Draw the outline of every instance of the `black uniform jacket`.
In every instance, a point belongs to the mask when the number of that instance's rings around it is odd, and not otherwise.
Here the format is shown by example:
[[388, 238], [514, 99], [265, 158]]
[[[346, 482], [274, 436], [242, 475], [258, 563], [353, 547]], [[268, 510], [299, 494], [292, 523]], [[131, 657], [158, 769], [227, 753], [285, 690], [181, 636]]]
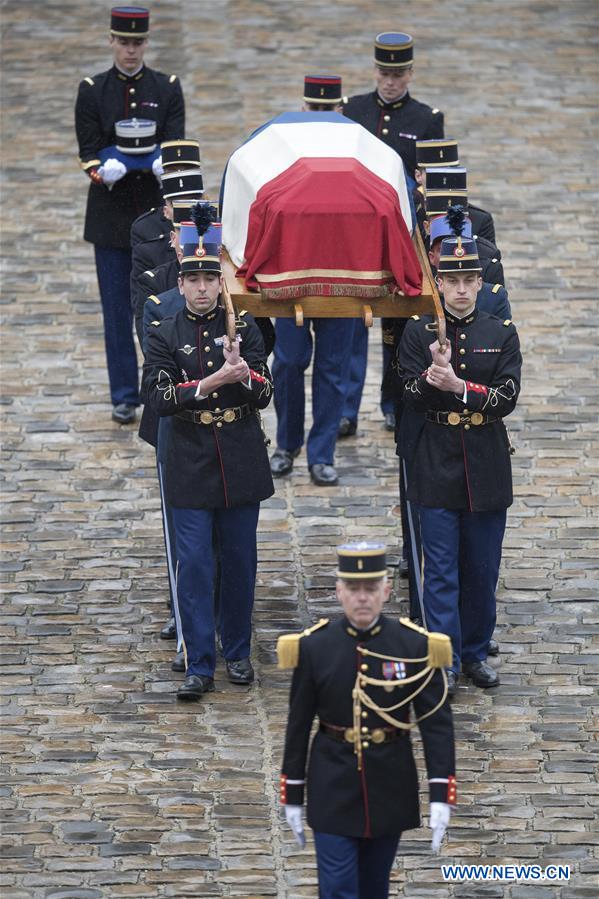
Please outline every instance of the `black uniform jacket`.
[[144, 307], [148, 297], [157, 295], [178, 286], [179, 264], [175, 252], [171, 251], [170, 258], [157, 267], [145, 270], [138, 274], [135, 282], [131, 281], [131, 297], [136, 331], [141, 345], [143, 346], [143, 317]]
[[[204, 400], [195, 399], [198, 382], [224, 365], [223, 347], [214, 341], [225, 334], [225, 312], [219, 305], [212, 312], [202, 315], [193, 314], [185, 307], [173, 317], [157, 324], [148, 336], [143, 376], [143, 388], [148, 400], [159, 414], [174, 416], [170, 433], [166, 464], [166, 489], [168, 502], [176, 508], [228, 508], [261, 501], [272, 495], [274, 490], [266, 448], [258, 410], [266, 407], [272, 396], [272, 379], [266, 363], [262, 337], [250, 314], [241, 313], [237, 321], [237, 330], [242, 339], [240, 351], [251, 371], [250, 388], [238, 383], [224, 385]], [[216, 420], [209, 424], [196, 423], [178, 415], [188, 411], [209, 411], [222, 415], [226, 409], [243, 409], [243, 417], [231, 422]]]
[[[441, 391], [426, 382], [426, 371], [431, 363], [429, 347], [436, 339], [435, 333], [425, 329], [432, 321], [431, 316], [415, 317], [407, 322], [399, 350], [399, 365], [403, 380], [403, 398], [407, 407], [426, 415], [411, 460], [408, 499], [426, 506], [469, 511], [497, 511], [508, 507], [513, 501], [509, 441], [503, 420], [515, 407], [520, 390], [521, 354], [516, 328], [510, 320], [503, 321], [476, 309], [461, 321], [446, 313], [447, 337], [452, 349], [451, 363], [458, 376], [466, 381], [468, 389], [466, 403], [452, 393]], [[446, 413], [455, 412], [464, 417], [476, 412], [483, 416], [483, 423], [474, 424], [465, 420], [456, 425], [428, 420], [437, 412]]]
[[[156, 143], [184, 137], [185, 124], [184, 103], [180, 84], [178, 78], [144, 67], [135, 76], [126, 76], [114, 66], [107, 71], [81, 81], [75, 107], [75, 123], [81, 166], [86, 170], [101, 165], [97, 155], [102, 149], [116, 144], [115, 123], [120, 120], [135, 117], [152, 119], [157, 122]], [[161, 204], [161, 189], [152, 171], [136, 170], [128, 173], [109, 190], [105, 185], [90, 182], [83, 239], [100, 246], [126, 248], [130, 247], [130, 232], [133, 221], [151, 207]]]
[[[319, 730], [312, 742], [307, 772], [307, 821], [315, 831], [354, 837], [377, 837], [418, 827], [420, 823], [418, 780], [409, 731], [402, 731], [396, 741], [385, 743], [371, 742], [362, 754], [362, 771], [358, 770], [353, 743], [337, 741]], [[342, 728], [353, 727], [352, 693], [358, 668], [365, 660], [355, 649], [360, 644], [375, 652], [398, 657], [419, 659], [427, 656], [427, 637], [392, 618], [382, 615], [373, 628], [360, 632], [353, 629], [344, 616], [300, 639], [300, 658], [293, 675], [282, 773], [282, 797], [288, 804], [302, 804], [304, 786], [286, 781], [304, 781], [311, 728], [315, 715], [323, 723]], [[447, 802], [451, 795], [448, 779], [456, 780], [452, 715], [447, 699], [438, 710], [419, 724], [429, 779], [439, 781], [430, 784], [430, 801]], [[430, 683], [409, 703], [391, 715], [408, 722], [411, 708], [417, 719], [434, 707], [443, 695], [442, 673], [436, 670]], [[415, 688], [413, 684], [388, 692], [382, 687], [368, 686], [368, 693], [383, 709], [393, 706]], [[369, 708], [362, 718], [363, 726], [373, 729], [390, 725]], [[368, 657], [368, 675], [383, 679], [383, 660]], [[422, 668], [424, 663], [405, 664], [405, 675], [409, 677]]]
[[409, 175], [413, 177], [416, 166], [416, 140], [424, 140], [444, 137], [444, 120], [443, 113], [412, 98], [408, 92], [399, 100], [393, 103], [385, 103], [376, 91], [366, 94], [350, 97], [343, 109], [344, 115], [358, 123], [391, 147], [400, 155], [407, 168]]
[[130, 238], [131, 247], [134, 248], [136, 244], [148, 241], [160, 240], [166, 238], [167, 245], [169, 242], [170, 233], [173, 229], [173, 225], [170, 219], [165, 216], [163, 211], [164, 207], [161, 205], [151, 209], [134, 220], [131, 227]]

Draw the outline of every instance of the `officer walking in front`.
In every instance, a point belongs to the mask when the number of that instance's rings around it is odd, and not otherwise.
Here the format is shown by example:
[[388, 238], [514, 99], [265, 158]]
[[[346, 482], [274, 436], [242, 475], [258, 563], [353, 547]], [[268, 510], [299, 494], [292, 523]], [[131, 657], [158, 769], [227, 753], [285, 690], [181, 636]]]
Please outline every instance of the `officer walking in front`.
[[182, 700], [197, 700], [205, 693], [213, 691], [216, 659], [213, 587], [215, 568], [212, 540], [216, 530], [221, 573], [220, 606], [221, 643], [228, 677], [232, 683], [249, 684], [255, 678], [250, 659], [251, 623], [257, 562], [256, 534], [260, 501], [272, 495], [273, 487], [259, 414], [272, 397], [272, 382], [266, 363], [262, 337], [251, 316], [241, 312], [236, 320], [237, 339], [232, 343], [226, 335], [226, 315], [221, 303], [222, 277], [217, 245], [201, 243], [184, 247], [179, 285], [186, 304], [173, 318], [155, 324], [147, 340], [143, 384], [150, 402], [161, 416], [172, 416], [165, 461], [166, 496], [172, 510], [178, 562], [176, 601], [181, 624], [186, 677], [176, 696]]
[[133, 220], [151, 207], [161, 204], [160, 184], [152, 170], [127, 169], [121, 161], [110, 158], [101, 166], [100, 152], [116, 143], [115, 122], [122, 120], [141, 117], [156, 122], [156, 138], [157, 142], [183, 137], [185, 125], [184, 104], [180, 83], [175, 75], [168, 76], [145, 66], [143, 60], [149, 34], [149, 11], [140, 7], [114, 7], [111, 12], [110, 40], [114, 63], [110, 69], [80, 82], [75, 109], [75, 122], [81, 166], [90, 179], [83, 239], [93, 244], [103, 313], [107, 361], [114, 421], [125, 424], [135, 420], [135, 408], [139, 403], [137, 358], [133, 338], [129, 280], [131, 265], [130, 231]]
[[487, 664], [488, 647], [496, 622], [496, 592], [507, 509], [513, 502], [509, 438], [502, 419], [514, 410], [520, 390], [521, 357], [517, 330], [509, 318], [503, 321], [476, 308], [477, 292], [482, 288], [481, 267], [474, 239], [458, 236], [442, 240], [436, 275], [444, 298], [448, 340], [442, 348], [431, 332], [431, 316], [415, 317], [406, 325], [399, 351], [399, 364], [404, 383], [403, 400], [407, 407], [424, 416], [424, 423], [417, 429], [410, 459], [407, 499], [417, 505], [424, 558], [424, 584], [423, 603], [426, 625], [451, 637], [453, 651], [449, 689], [454, 689], [460, 669], [479, 687], [494, 687], [500, 682], [496, 670]]
[[[301, 634], [281, 636], [278, 643], [279, 667], [294, 667], [280, 788], [286, 818], [300, 845], [304, 845], [303, 822], [304, 789], [307, 783], [307, 819], [315, 834], [320, 899], [387, 899], [389, 877], [402, 832], [420, 826], [418, 781], [409, 732], [418, 723], [423, 745], [429, 782], [430, 814], [434, 850], [440, 847], [456, 797], [453, 724], [443, 667], [451, 660], [451, 646], [445, 635], [429, 633], [405, 619], [398, 621], [382, 613], [391, 588], [387, 575], [385, 546], [360, 542], [339, 547], [336, 593], [344, 614], [330, 623], [326, 618]], [[308, 754], [313, 717], [319, 718], [319, 727]]]

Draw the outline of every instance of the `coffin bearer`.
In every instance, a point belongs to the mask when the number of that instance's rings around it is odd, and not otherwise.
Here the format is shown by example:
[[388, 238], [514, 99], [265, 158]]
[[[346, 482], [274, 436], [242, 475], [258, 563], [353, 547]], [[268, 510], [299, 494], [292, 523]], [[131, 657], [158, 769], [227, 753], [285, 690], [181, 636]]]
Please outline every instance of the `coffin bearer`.
[[[398, 32], [383, 32], [374, 39], [374, 74], [376, 87], [372, 92], [351, 97], [344, 106], [344, 115], [361, 124], [400, 155], [412, 184], [416, 165], [416, 141], [444, 138], [444, 119], [442, 111], [415, 100], [410, 94], [408, 88], [413, 76], [414, 43], [411, 35]], [[344, 405], [340, 427], [340, 436], [350, 436], [356, 432], [358, 412], [363, 384], [361, 372], [365, 372], [368, 340], [368, 332], [357, 322], [352, 347], [352, 370], [346, 388], [347, 399]], [[383, 377], [393, 357], [393, 348], [390, 341], [393, 321], [383, 318], [381, 322], [383, 338]], [[395, 427], [393, 398], [382, 389], [381, 404], [385, 428], [392, 432]], [[358, 358], [363, 360], [361, 367], [357, 362]]]
[[500, 683], [496, 670], [487, 664], [488, 647], [496, 622], [495, 592], [498, 578], [507, 508], [513, 503], [509, 440], [503, 419], [514, 410], [520, 390], [521, 356], [517, 331], [510, 319], [500, 320], [476, 308], [477, 293], [482, 287], [481, 267], [474, 239], [459, 236], [442, 240], [437, 272], [439, 286], [444, 298], [448, 340], [442, 349], [429, 329], [433, 318], [416, 316], [408, 322], [400, 346], [399, 361], [404, 384], [403, 397], [406, 406], [425, 416], [412, 449], [406, 497], [418, 507], [424, 562], [423, 606], [427, 627], [451, 636], [453, 653], [449, 687], [454, 687], [460, 668], [479, 687], [492, 687]]
[[[300, 634], [282, 636], [278, 644], [279, 667], [294, 667], [280, 791], [287, 821], [302, 846], [304, 789], [307, 783], [307, 819], [314, 832], [321, 899], [384, 899], [388, 896], [389, 876], [402, 832], [420, 826], [418, 782], [409, 733], [417, 722], [424, 746], [430, 793], [430, 825], [433, 831], [433, 849], [439, 849], [456, 796], [453, 728], [443, 668], [452, 659], [449, 639], [442, 634], [430, 634], [405, 619], [398, 621], [382, 613], [391, 588], [387, 576], [385, 546], [360, 542], [339, 547], [336, 593], [344, 614], [330, 623], [326, 618]], [[310, 748], [310, 759], [307, 765], [311, 729], [316, 714], [320, 726]]]
[[303, 111], [320, 111], [324, 112], [339, 111], [343, 102], [342, 91], [342, 80], [340, 76], [332, 75], [306, 75], [304, 81]]
[[160, 185], [152, 169], [129, 168], [114, 156], [101, 162], [102, 151], [117, 144], [115, 122], [141, 117], [156, 122], [155, 140], [159, 142], [184, 137], [184, 103], [180, 83], [175, 75], [166, 75], [145, 66], [143, 60], [148, 41], [149, 11], [139, 7], [114, 7], [111, 12], [110, 42], [113, 55], [113, 66], [108, 70], [80, 82], [75, 108], [75, 121], [81, 167], [90, 179], [84, 234], [84, 239], [94, 245], [97, 272], [103, 311], [107, 361], [114, 421], [132, 423], [139, 400], [137, 362], [132, 332], [132, 315], [129, 286], [131, 264], [130, 231], [132, 222], [146, 210], [161, 203]]
[[202, 244], [184, 248], [179, 286], [186, 305], [172, 318], [156, 324], [147, 341], [143, 384], [150, 402], [161, 416], [172, 416], [165, 463], [166, 496], [172, 508], [178, 561], [177, 595], [187, 675], [176, 697], [193, 701], [214, 690], [215, 650], [213, 528], [216, 532], [221, 570], [221, 641], [228, 676], [232, 683], [249, 684], [255, 677], [250, 660], [251, 622], [257, 561], [256, 534], [260, 501], [272, 495], [273, 487], [259, 414], [272, 398], [272, 385], [260, 332], [250, 316], [241, 312], [236, 321], [237, 338], [232, 344], [226, 334], [225, 310], [221, 304], [222, 276], [216, 244]]

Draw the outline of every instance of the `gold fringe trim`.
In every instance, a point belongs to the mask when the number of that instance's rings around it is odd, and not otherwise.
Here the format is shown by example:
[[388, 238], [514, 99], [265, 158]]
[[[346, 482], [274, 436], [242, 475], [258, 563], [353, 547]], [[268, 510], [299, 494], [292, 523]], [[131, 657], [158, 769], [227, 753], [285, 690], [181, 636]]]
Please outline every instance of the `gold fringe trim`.
[[376, 285], [368, 286], [364, 285], [317, 283], [294, 285], [276, 288], [262, 288], [261, 294], [265, 300], [274, 300], [297, 299], [310, 296], [328, 297], [347, 296], [372, 299], [383, 298], [393, 294], [393, 288], [389, 285]]

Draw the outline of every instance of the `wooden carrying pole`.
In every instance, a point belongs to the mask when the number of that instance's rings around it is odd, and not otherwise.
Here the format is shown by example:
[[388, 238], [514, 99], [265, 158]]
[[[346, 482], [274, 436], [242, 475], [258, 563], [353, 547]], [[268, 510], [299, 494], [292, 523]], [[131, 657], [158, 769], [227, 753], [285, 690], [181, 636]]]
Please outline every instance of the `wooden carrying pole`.
[[444, 351], [446, 340], [446, 321], [437, 286], [433, 277], [423, 240], [418, 225], [415, 230], [415, 238], [421, 261], [421, 266], [423, 270], [423, 278], [428, 280], [434, 306], [435, 328], [437, 332], [439, 347]]

